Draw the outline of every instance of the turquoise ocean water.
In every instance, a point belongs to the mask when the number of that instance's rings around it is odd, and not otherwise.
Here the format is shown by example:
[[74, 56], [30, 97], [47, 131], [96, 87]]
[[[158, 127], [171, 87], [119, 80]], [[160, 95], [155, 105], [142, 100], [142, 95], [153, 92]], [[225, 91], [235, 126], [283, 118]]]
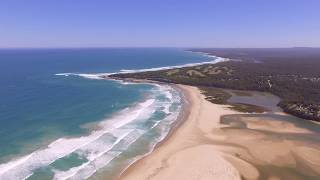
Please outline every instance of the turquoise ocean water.
[[100, 73], [112, 73], [127, 70], [145, 69], [205, 62], [214, 60], [214, 58], [201, 54], [184, 51], [180, 49], [152, 48], [111, 48], [107, 49], [7, 49], [0, 50], [0, 160], [0, 179], [77, 179], [98, 178], [103, 175], [113, 177], [129, 164], [152, 149], [156, 143], [163, 139], [178, 116], [182, 105], [182, 100], [178, 91], [168, 86], [161, 86], [150, 84], [133, 84], [101, 79], [96, 75]]

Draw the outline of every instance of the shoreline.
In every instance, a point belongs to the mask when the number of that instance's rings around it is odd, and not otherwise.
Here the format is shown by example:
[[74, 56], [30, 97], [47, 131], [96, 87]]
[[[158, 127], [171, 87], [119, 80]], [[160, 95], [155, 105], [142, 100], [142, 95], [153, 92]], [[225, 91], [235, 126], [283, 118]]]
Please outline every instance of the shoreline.
[[[274, 57], [270, 57], [269, 53], [265, 51], [259, 51], [252, 49], [235, 49], [231, 51], [225, 50], [194, 48], [196, 49], [186, 49], [186, 51], [201, 54], [205, 56], [211, 55], [216, 58], [215, 63], [198, 65], [194, 64], [191, 66], [186, 65], [177, 67], [175, 69], [167, 68], [153, 69], [159, 71], [152, 71], [149, 69], [144, 69], [136, 71], [126, 71], [110, 75], [110, 77], [121, 78], [151, 79], [156, 81], [167, 82], [190, 85], [199, 87], [203, 86], [210, 87], [217, 87], [238, 90], [252, 90], [271, 93], [281, 98], [281, 100], [277, 105], [285, 112], [299, 118], [306, 120], [320, 121], [320, 104], [318, 103], [320, 100], [318, 84], [319, 80], [318, 75], [310, 72], [316, 72], [314, 59], [303, 63], [296, 61], [293, 63], [287, 61], [292, 58], [297, 58], [286, 51], [275, 51]], [[302, 52], [302, 57], [309, 58], [308, 53]], [[309, 86], [314, 88], [305, 88], [305, 86]], [[274, 61], [277, 59], [281, 61]]]
[[[262, 178], [281, 179], [305, 179], [303, 178], [312, 179], [320, 174], [320, 159], [316, 158], [320, 153], [320, 144], [318, 140], [312, 143], [308, 137], [313, 134], [317, 137], [318, 133], [311, 131], [306, 128], [297, 126], [291, 122], [284, 122], [278, 119], [266, 119], [266, 114], [242, 113], [229, 109], [227, 105], [221, 105], [208, 102], [198, 88], [190, 86], [172, 84], [183, 92], [183, 97], [189, 102], [183, 110], [183, 115], [179, 121], [179, 125], [171, 129], [167, 136], [155, 146], [153, 150], [124, 169], [118, 179], [132, 180], [151, 179], [258, 179]], [[293, 140], [287, 140], [288, 135], [293, 136]], [[301, 142], [302, 136], [306, 136], [306, 140]], [[273, 114], [276, 116], [288, 116], [286, 115]], [[286, 129], [286, 131], [282, 131], [277, 128]], [[311, 161], [308, 157], [314, 157]], [[277, 171], [271, 170], [276, 167]], [[246, 124], [245, 128], [241, 123]], [[176, 172], [184, 172], [183, 174]]]
[[[182, 103], [182, 107], [180, 112], [176, 121], [174, 121], [168, 133], [163, 139], [156, 143], [154, 147], [151, 150], [151, 151], [145, 154], [138, 157], [136, 157], [136, 159], [123, 169], [117, 177], [117, 179], [122, 177], [122, 176], [128, 172], [131, 167], [132, 166], [145, 158], [153, 153], [154, 150], [158, 148], [170, 138], [183, 123], [184, 123], [190, 112], [190, 108], [186, 107], [189, 102], [187, 97], [186, 99], [187, 94], [176, 84], [172, 84], [164, 83], [148, 80], [127, 79], [126, 79], [125, 82], [140, 83], [148, 83], [153, 84], [164, 85], [162, 84], [168, 85], [177, 90], [181, 95]], [[122, 81], [124, 80], [120, 80], [118, 81]]]
[[[145, 175], [151, 172], [145, 171], [145, 169], [142, 165], [149, 161], [150, 157], [155, 156], [154, 154], [165, 149], [173, 143], [176, 136], [180, 136], [180, 129], [190, 125], [188, 124], [191, 116], [196, 117], [197, 112], [194, 112], [194, 107], [195, 101], [199, 101], [194, 97], [199, 95], [203, 96], [197, 88], [189, 86], [184, 85], [180, 85], [172, 84], [180, 90], [184, 99], [184, 106], [185, 106], [182, 110], [182, 117], [179, 117], [177, 125], [173, 127], [165, 138], [157, 144], [153, 150], [149, 153], [144, 156], [133, 163], [123, 171], [119, 177], [119, 179], [151, 179], [151, 177], [144, 178], [139, 176], [143, 173]], [[227, 161], [223, 159], [220, 155], [217, 155], [218, 159], [224, 164], [227, 169], [231, 170], [231, 174], [230, 172], [219, 174], [217, 177], [221, 175], [223, 176], [227, 176], [232, 179], [240, 179], [240, 176], [236, 169]], [[206, 152], [208, 148], [210, 149], [215, 147], [200, 147], [200, 151], [204, 150]], [[179, 179], [180, 177], [174, 176], [176, 177], [165, 177], [168, 178]], [[236, 111], [226, 110], [233, 113], [237, 113]], [[221, 105], [217, 106], [222, 106], [226, 109], [227, 106]], [[143, 171], [141, 173], [139, 170], [141, 167]], [[193, 92], [198, 91], [197, 95]], [[183, 147], [182, 149], [189, 147]], [[160, 169], [164, 168], [160, 166]], [[201, 99], [205, 101], [204, 98]], [[132, 177], [132, 173], [133, 175], [135, 177]], [[137, 172], [137, 168], [138, 170], [139, 172]], [[160, 171], [159, 169], [159, 173], [161, 173]], [[199, 98], [201, 97], [196, 97]], [[209, 103], [211, 102], [206, 102]], [[218, 154], [218, 150], [217, 153]]]

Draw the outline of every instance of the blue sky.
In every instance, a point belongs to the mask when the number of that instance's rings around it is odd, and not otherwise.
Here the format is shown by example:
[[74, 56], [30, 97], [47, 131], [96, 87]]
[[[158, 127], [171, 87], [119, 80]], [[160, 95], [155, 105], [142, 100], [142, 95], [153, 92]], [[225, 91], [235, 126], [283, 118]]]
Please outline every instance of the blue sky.
[[27, 0], [0, 0], [0, 48], [17, 47], [140, 47], [267, 47], [320, 46], [320, 0], [315, 0]]

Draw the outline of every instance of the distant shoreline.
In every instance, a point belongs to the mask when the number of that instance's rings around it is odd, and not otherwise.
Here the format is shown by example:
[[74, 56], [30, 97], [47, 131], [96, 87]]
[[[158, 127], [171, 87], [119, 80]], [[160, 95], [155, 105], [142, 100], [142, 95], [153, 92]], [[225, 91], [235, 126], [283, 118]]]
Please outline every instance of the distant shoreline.
[[208, 49], [195, 49], [195, 53], [210, 54], [219, 57], [230, 59], [230, 61], [217, 61], [217, 63], [204, 63], [200, 65], [189, 66], [166, 69], [156, 68], [158, 70], [146, 71], [131, 71], [112, 74], [109, 77], [124, 79], [130, 78], [155, 81], [169, 83], [182, 84], [200, 87], [212, 87], [239, 90], [250, 90], [271, 93], [281, 98], [281, 100], [278, 105], [286, 112], [300, 118], [308, 120], [320, 121], [320, 71], [318, 67], [320, 66], [320, 52], [308, 51], [296, 52], [291, 49], [253, 49]]

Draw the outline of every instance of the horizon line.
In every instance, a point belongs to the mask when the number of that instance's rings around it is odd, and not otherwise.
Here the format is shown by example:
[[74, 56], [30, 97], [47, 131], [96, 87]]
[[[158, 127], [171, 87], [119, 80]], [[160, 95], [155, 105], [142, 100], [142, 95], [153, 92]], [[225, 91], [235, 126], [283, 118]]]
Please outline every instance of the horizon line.
[[11, 50], [18, 49], [64, 49], [110, 49], [132, 48], [169, 48], [188, 49], [280, 49], [307, 48], [320, 48], [320, 45], [319, 47], [315, 46], [294, 46], [276, 47], [212, 47], [214, 46], [210, 47], [206, 46], [207, 47], [194, 47], [188, 46], [190, 47], [184, 46], [186, 47], [180, 46], [93, 46], [89, 47], [81, 46], [77, 47], [77, 46], [72, 47], [70, 46], [65, 47], [61, 46], [62, 47], [0, 47], [1, 50], [8, 50], [13, 49]]

